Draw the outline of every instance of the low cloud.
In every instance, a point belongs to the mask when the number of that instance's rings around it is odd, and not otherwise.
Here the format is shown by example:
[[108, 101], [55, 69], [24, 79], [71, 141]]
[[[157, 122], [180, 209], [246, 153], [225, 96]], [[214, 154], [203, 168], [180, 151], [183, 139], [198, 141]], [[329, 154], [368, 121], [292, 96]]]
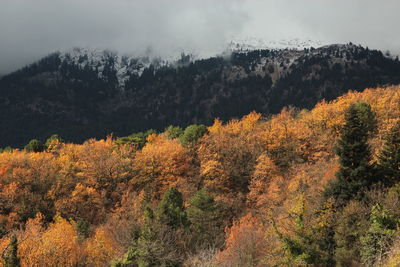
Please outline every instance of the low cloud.
[[203, 55], [211, 55], [222, 51], [230, 40], [235, 37], [254, 37], [269, 40], [297, 38], [309, 38], [331, 43], [345, 43], [350, 41], [385, 50], [389, 49], [396, 53], [400, 52], [400, 37], [398, 33], [400, 2], [396, 0], [375, 1], [371, 0], [263, 0], [112, 0], [2, 0], [0, 11], [0, 74], [12, 71], [53, 51], [70, 49], [77, 46], [92, 47], [116, 50], [122, 53], [141, 54], [150, 46], [159, 56], [168, 56], [178, 51], [183, 50]]

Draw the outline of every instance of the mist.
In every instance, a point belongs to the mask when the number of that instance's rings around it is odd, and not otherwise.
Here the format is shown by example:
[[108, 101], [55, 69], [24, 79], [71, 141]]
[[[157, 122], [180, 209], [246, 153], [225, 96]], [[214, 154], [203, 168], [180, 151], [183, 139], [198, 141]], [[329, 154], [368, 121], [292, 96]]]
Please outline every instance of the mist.
[[66, 50], [76, 47], [91, 47], [114, 50], [124, 54], [143, 54], [149, 47], [156, 54], [163, 57], [182, 51], [186, 51], [201, 56], [208, 56], [222, 52], [229, 41], [234, 38], [251, 37], [268, 40], [290, 39], [295, 38], [320, 40], [324, 43], [346, 43], [351, 42], [396, 53], [400, 53], [400, 37], [398, 33], [400, 2], [395, 0], [374, 1], [370, 0], [275, 0], [229, 0], [107, 0], [2, 0], [0, 10], [0, 73], [6, 73], [19, 68], [57, 50]]

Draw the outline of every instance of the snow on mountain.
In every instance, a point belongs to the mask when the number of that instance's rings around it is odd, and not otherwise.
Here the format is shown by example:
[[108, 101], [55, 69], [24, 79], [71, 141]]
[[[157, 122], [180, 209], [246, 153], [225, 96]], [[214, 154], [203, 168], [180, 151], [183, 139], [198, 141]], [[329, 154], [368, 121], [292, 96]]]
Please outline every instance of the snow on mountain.
[[164, 61], [158, 58], [153, 58], [150, 56], [140, 56], [140, 57], [128, 55], [120, 55], [116, 52], [108, 50], [104, 50], [93, 48], [73, 48], [75, 49], [59, 52], [59, 56], [62, 63], [72, 64], [78, 66], [80, 69], [89, 68], [98, 72], [98, 78], [104, 78], [103, 71], [107, 67], [114, 71], [116, 75], [120, 88], [124, 87], [125, 83], [131, 75], [141, 76], [144, 70], [145, 69], [152, 65], [156, 68], [168, 64], [167, 61]]
[[285, 39], [274, 41], [268, 41], [261, 39], [250, 37], [238, 39], [233, 39], [228, 45], [228, 51], [246, 51], [267, 49], [272, 50], [286, 49], [293, 50], [302, 50], [305, 48], [310, 48], [312, 47], [317, 48], [326, 45], [322, 42], [309, 39], [301, 39], [297, 38], [293, 39]]
[[[184, 49], [179, 49], [172, 55], [163, 59], [151, 55], [151, 53], [143, 56], [121, 55], [113, 51], [87, 47], [83, 48], [76, 48], [69, 50], [59, 52], [59, 56], [62, 63], [77, 65], [80, 69], [89, 68], [98, 72], [98, 78], [105, 78], [103, 74], [105, 67], [114, 71], [120, 88], [123, 89], [127, 80], [133, 75], [141, 76], [144, 70], [151, 65], [156, 69], [162, 66], [186, 64], [189, 62], [202, 57], [198, 55], [196, 57], [191, 54], [185, 54]], [[248, 37], [243, 39], [233, 39], [227, 46], [227, 50], [222, 54], [234, 52], [241, 52], [264, 49], [277, 50], [281, 49], [298, 50], [303, 50], [304, 48], [319, 47], [324, 44], [319, 41], [296, 39], [273, 41], [267, 41], [255, 38]]]

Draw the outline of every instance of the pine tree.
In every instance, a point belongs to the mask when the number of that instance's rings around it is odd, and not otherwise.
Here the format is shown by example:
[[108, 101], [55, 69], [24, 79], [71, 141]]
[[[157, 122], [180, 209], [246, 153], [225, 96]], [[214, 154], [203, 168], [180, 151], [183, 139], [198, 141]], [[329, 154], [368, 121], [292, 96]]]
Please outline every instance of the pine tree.
[[18, 244], [17, 237], [14, 233], [14, 235], [12, 235], [9, 246], [5, 255], [4, 263], [4, 267], [19, 267], [20, 265], [20, 261], [18, 257]]
[[114, 267], [131, 266], [145, 267], [156, 266], [180, 266], [182, 261], [183, 254], [181, 252], [182, 248], [180, 243], [182, 238], [181, 233], [182, 228], [188, 224], [186, 213], [183, 204], [182, 194], [174, 187], [166, 191], [155, 212], [147, 207], [144, 212], [145, 221], [138, 238], [134, 238], [132, 246], [128, 250], [128, 251], [121, 260], [113, 263]]
[[183, 145], [188, 146], [195, 144], [200, 138], [208, 132], [207, 127], [203, 125], [190, 125], [184, 130], [183, 134], [180, 135], [180, 141]]
[[207, 190], [203, 189], [197, 192], [194, 197], [190, 200], [190, 204], [187, 210], [188, 218], [191, 223], [190, 228], [191, 232], [194, 237], [196, 245], [203, 246], [208, 246], [215, 243], [215, 241], [219, 238], [223, 239], [223, 235], [222, 222], [221, 214], [216, 202], [214, 200], [206, 191]]
[[336, 175], [336, 180], [331, 183], [325, 191], [325, 197], [333, 196], [337, 201], [340, 206], [349, 200], [355, 198], [360, 198], [364, 189], [371, 185], [374, 181], [373, 168], [370, 163], [371, 159], [371, 150], [368, 141], [376, 126], [375, 114], [371, 110], [370, 104], [361, 102], [359, 103], [351, 104], [345, 112], [345, 123], [341, 131], [341, 135], [337, 145], [336, 152], [339, 157], [340, 168]]
[[182, 194], [174, 187], [172, 187], [166, 191], [156, 210], [156, 219], [162, 224], [167, 225], [173, 228], [178, 228], [178, 227], [187, 225], [187, 217], [185, 209], [183, 205], [183, 199]]
[[383, 149], [378, 157], [378, 162], [381, 176], [384, 180], [383, 179], [383, 184], [390, 186], [400, 182], [400, 121], [398, 121], [392, 128], [388, 135], [387, 135], [385, 139], [385, 143]]
[[30, 141], [24, 148], [27, 152], [42, 152], [44, 149], [45, 148], [41, 141], [37, 140], [38, 139], [34, 139]]

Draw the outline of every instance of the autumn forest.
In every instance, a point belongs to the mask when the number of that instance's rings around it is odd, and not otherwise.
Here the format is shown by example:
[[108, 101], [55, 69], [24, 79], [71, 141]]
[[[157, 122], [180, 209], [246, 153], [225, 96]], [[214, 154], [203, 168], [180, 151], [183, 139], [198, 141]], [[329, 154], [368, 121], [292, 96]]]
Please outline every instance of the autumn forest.
[[162, 132], [151, 130], [119, 138], [110, 136], [103, 140], [90, 139], [82, 144], [67, 143], [60, 136], [54, 135], [44, 142], [33, 140], [23, 149], [4, 148], [0, 154], [0, 266], [140, 266], [222, 266], [231, 267], [254, 266], [399, 266], [400, 256], [400, 86], [393, 86], [348, 93], [330, 102], [319, 102], [311, 111], [285, 107], [279, 114], [265, 117], [255, 111], [241, 118], [223, 122], [217, 118], [212, 125], [192, 125], [185, 128], [170, 126]]

